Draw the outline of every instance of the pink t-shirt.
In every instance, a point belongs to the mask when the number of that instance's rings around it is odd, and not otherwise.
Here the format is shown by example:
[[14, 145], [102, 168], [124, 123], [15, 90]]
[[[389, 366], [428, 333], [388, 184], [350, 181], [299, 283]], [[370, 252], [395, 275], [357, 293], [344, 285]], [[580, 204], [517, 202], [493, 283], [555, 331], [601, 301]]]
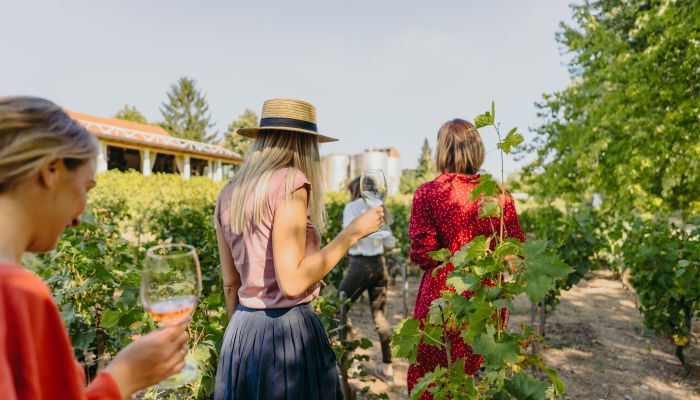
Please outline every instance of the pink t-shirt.
[[[234, 234], [231, 230], [230, 220], [232, 183], [227, 184], [220, 193], [217, 202], [216, 221], [222, 229], [241, 279], [241, 286], [238, 292], [240, 305], [256, 309], [277, 308], [287, 308], [313, 300], [319, 294], [319, 284], [312, 286], [301, 296], [294, 298], [288, 298], [280, 291], [275, 271], [272, 243], [272, 231], [276, 207], [285, 200], [286, 196], [303, 187], [310, 193], [311, 186], [305, 175], [299, 169], [283, 168], [273, 173], [269, 183], [267, 207], [264, 211], [261, 223], [256, 226], [253, 216], [253, 193], [249, 197], [246, 207], [246, 223], [242, 234]], [[310, 211], [307, 207], [306, 255], [312, 254], [320, 250], [320, 234], [310, 220]], [[286, 182], [288, 174], [292, 174], [294, 178], [292, 186], [287, 188]]]

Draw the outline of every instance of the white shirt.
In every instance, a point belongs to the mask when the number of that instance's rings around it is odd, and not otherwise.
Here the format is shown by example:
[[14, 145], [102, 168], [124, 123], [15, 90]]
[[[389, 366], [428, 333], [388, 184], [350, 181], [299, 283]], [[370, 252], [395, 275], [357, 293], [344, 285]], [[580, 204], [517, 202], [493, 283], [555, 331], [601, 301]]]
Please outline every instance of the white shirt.
[[[385, 248], [393, 248], [396, 243], [396, 238], [392, 234], [382, 239], [374, 239], [366, 237], [361, 239], [349, 249], [350, 256], [374, 256], [383, 254]], [[345, 205], [343, 216], [343, 227], [347, 227], [354, 219], [371, 209], [361, 197]], [[382, 229], [391, 232], [390, 228], [385, 221]]]

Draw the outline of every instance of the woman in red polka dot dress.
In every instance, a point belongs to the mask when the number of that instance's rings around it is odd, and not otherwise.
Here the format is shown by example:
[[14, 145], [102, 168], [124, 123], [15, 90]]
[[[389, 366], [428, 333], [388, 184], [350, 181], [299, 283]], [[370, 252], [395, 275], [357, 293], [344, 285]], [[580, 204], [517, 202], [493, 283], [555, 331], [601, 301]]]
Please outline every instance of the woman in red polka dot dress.
[[[479, 133], [473, 125], [465, 120], [455, 119], [444, 124], [439, 130], [436, 154], [437, 167], [441, 174], [435, 179], [420, 186], [415, 193], [411, 213], [409, 233], [412, 242], [410, 258], [412, 262], [420, 266], [424, 272], [416, 300], [413, 318], [423, 320], [427, 317], [431, 303], [440, 296], [442, 290], [455, 290], [446, 286], [446, 278], [455, 266], [449, 265], [441, 269], [433, 278], [432, 273], [438, 262], [431, 259], [429, 252], [446, 247], [453, 253], [479, 235], [489, 236], [500, 229], [500, 218], [478, 219], [479, 200], [469, 201], [470, 193], [478, 183], [478, 172], [484, 160], [484, 149]], [[442, 349], [427, 345], [421, 341], [418, 348], [417, 362], [409, 367], [407, 380], [409, 393], [420, 379], [438, 365], [447, 367], [446, 352]], [[479, 369], [483, 360], [481, 356], [473, 354], [471, 347], [463, 342], [458, 331], [448, 332], [452, 344], [451, 355], [453, 360], [460, 357], [465, 359], [465, 371], [471, 376]], [[504, 236], [524, 240], [512, 198], [504, 195]], [[421, 396], [421, 400], [428, 400], [433, 397], [427, 391]], [[465, 291], [464, 296], [468, 297], [472, 294]]]

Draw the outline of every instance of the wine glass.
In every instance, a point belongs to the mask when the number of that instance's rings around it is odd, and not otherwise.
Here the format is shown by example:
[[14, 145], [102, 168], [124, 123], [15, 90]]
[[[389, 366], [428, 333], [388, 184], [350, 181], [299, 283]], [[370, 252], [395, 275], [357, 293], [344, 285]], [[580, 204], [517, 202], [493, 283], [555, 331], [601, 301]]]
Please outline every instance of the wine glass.
[[[374, 208], [382, 206], [387, 194], [387, 185], [385, 176], [382, 170], [377, 169], [363, 171], [360, 180], [360, 189], [361, 195], [369, 207]], [[380, 230], [367, 236], [367, 237], [375, 239], [383, 239], [390, 235], [390, 231]]]
[[[186, 244], [162, 244], [148, 249], [144, 263], [141, 282], [141, 299], [145, 309], [160, 326], [170, 326], [178, 324], [191, 315], [197, 306], [201, 290], [201, 274], [198, 256], [194, 247]], [[185, 366], [182, 370], [157, 384], [156, 387], [162, 389], [174, 388], [189, 383], [198, 376], [197, 366], [191, 358], [187, 357]]]

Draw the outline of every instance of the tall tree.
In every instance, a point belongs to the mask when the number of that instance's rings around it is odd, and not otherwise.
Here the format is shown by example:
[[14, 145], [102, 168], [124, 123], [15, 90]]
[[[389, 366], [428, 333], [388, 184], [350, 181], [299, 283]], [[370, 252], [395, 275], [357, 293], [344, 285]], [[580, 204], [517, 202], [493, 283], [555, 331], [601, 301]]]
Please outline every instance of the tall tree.
[[247, 108], [238, 118], [229, 124], [225, 138], [225, 147], [237, 153], [243, 157], [248, 155], [252, 140], [246, 137], [237, 134], [239, 129], [248, 128], [253, 128], [258, 126], [259, 120], [257, 114], [253, 111]]
[[126, 104], [112, 117], [114, 118], [129, 121], [145, 124], [147, 124], [147, 120], [143, 114], [134, 106]]
[[432, 150], [426, 137], [421, 148], [421, 153], [418, 159], [418, 164], [416, 170], [404, 170], [400, 179], [399, 189], [401, 193], [412, 194], [418, 186], [435, 178], [436, 174], [435, 165], [433, 159]]
[[160, 125], [166, 130], [176, 137], [203, 142], [211, 143], [215, 137], [215, 134], [209, 134], [208, 131], [213, 125], [209, 111], [209, 106], [205, 96], [198, 89], [194, 80], [186, 77], [182, 77], [174, 84], [170, 86], [166, 101], [162, 103], [160, 110], [164, 120]]
[[620, 211], [654, 212], [682, 210], [686, 215], [700, 212], [700, 126], [698, 102], [700, 95], [700, 81], [697, 68], [700, 63], [700, 28], [700, 3], [696, 0], [658, 1], [654, 0], [594, 0], [573, 6], [573, 25], [563, 25], [557, 39], [572, 55], [569, 67], [573, 82], [565, 89], [545, 96], [538, 106], [542, 124], [535, 129], [538, 139], [530, 150], [538, 150], [538, 159], [524, 171], [539, 184], [541, 196], [561, 197], [571, 201], [589, 200], [595, 192], [603, 195], [604, 206]]
[[435, 163], [434, 165], [432, 150], [430, 146], [427, 138], [425, 138], [423, 144], [421, 148], [421, 154], [418, 160], [418, 165], [416, 169], [416, 177], [419, 181], [426, 182], [433, 179], [435, 176]]

